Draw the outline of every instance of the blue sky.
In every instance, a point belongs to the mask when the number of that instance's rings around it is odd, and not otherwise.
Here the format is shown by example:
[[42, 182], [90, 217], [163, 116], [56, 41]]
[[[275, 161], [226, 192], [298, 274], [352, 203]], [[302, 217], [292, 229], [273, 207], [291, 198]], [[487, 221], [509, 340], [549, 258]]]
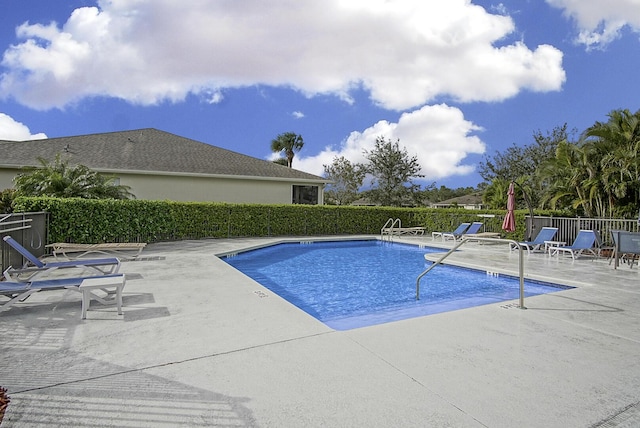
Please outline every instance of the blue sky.
[[639, 109], [640, 89], [637, 78], [640, 67], [640, 0], [510, 0], [505, 2], [450, 0], [328, 0], [266, 1], [126, 0], [3, 0], [0, 10], [0, 139], [21, 140], [79, 135], [152, 127], [263, 159], [271, 159], [270, 141], [283, 131], [301, 134], [306, 144], [294, 160], [293, 167], [319, 175], [335, 156], [344, 156], [353, 162], [363, 162], [363, 151], [372, 149], [376, 136], [396, 140], [418, 158], [425, 178], [420, 183], [459, 187], [474, 186], [482, 181], [476, 170], [478, 162], [514, 144], [531, 144], [534, 131], [547, 132], [564, 123], [580, 132], [618, 108]]

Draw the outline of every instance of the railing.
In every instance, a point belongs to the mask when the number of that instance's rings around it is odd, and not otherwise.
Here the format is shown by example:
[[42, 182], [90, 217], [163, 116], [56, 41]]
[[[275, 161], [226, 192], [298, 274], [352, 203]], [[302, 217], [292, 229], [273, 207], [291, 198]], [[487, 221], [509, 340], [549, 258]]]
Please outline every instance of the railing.
[[417, 277], [416, 282], [416, 300], [420, 300], [420, 280], [437, 265], [438, 265], [461, 246], [470, 241], [478, 241], [500, 243], [507, 243], [518, 247], [519, 261], [519, 284], [520, 288], [519, 295], [519, 309], [527, 309], [524, 305], [524, 269], [523, 248], [521, 244], [516, 241], [507, 239], [495, 238], [467, 237], [463, 237], [461, 241], [455, 245], [446, 253], [436, 261]]
[[392, 219], [394, 218], [389, 218], [385, 223], [380, 232], [381, 238], [382, 239], [384, 239], [384, 236], [387, 235], [390, 242], [393, 238], [393, 228], [396, 227], [396, 222], [398, 228], [401, 228], [401, 222], [400, 218]]
[[640, 232], [640, 225], [638, 220], [597, 218], [583, 218], [553, 217], [535, 216], [533, 222], [534, 226], [534, 230], [532, 234], [532, 240], [543, 226], [557, 227], [558, 229], [555, 239], [562, 242], [572, 243], [580, 230], [598, 230], [603, 241], [603, 245], [612, 246], [613, 242], [611, 235], [611, 230], [619, 230], [631, 232]]

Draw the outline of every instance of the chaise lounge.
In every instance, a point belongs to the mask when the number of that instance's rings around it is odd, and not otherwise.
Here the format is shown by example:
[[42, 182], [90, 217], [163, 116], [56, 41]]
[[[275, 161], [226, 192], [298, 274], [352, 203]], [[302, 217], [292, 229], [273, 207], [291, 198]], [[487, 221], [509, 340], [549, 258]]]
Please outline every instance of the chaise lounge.
[[[529, 241], [519, 242], [520, 246], [526, 249], [529, 255], [532, 251], [536, 251], [545, 245], [545, 241], [551, 241], [557, 233], [558, 228], [554, 227], [543, 227], [533, 241]], [[518, 248], [515, 244], [510, 244], [510, 250], [514, 250]]]
[[4, 236], [4, 241], [14, 249], [19, 252], [26, 261], [22, 268], [14, 268], [10, 266], [2, 273], [7, 281], [14, 282], [31, 282], [38, 278], [45, 273], [47, 274], [59, 269], [79, 268], [85, 271], [89, 271], [96, 275], [106, 275], [118, 273], [120, 266], [120, 260], [114, 257], [110, 258], [93, 259], [70, 261], [46, 262], [40, 260], [10, 236]]
[[470, 224], [471, 223], [462, 223], [452, 232], [432, 232], [432, 239], [434, 240], [439, 236], [444, 242], [444, 235], [452, 235], [457, 236], [462, 234], [469, 228]]
[[68, 243], [54, 243], [46, 246], [51, 249], [54, 257], [62, 256], [68, 259], [74, 259], [81, 258], [94, 253], [106, 255], [119, 256], [125, 256], [131, 258], [137, 258], [140, 254], [147, 244], [145, 243], [110, 243], [90, 244]]
[[[118, 274], [106, 275], [100, 277], [88, 276], [60, 278], [26, 282], [12, 282], [6, 281], [0, 282], [0, 296], [10, 299], [0, 305], [0, 312], [5, 311], [18, 302], [24, 302], [31, 294], [42, 291], [59, 290], [71, 290], [79, 292], [83, 294], [82, 301], [82, 318], [86, 318], [86, 312], [89, 306], [89, 302], [92, 298], [105, 305], [116, 304], [117, 306], [118, 314], [122, 314], [122, 290], [125, 284], [125, 274], [119, 273]], [[104, 279], [103, 284], [96, 286], [87, 287], [83, 289], [83, 284], [86, 280], [91, 281], [97, 279]], [[99, 288], [108, 295], [104, 298], [97, 295], [91, 291]]]
[[458, 234], [454, 232], [448, 233], [442, 233], [442, 240], [444, 241], [448, 239], [453, 239], [451, 240], [456, 241], [468, 235], [476, 235], [483, 226], [483, 222], [474, 222], [463, 232]]
[[615, 270], [619, 265], [620, 260], [629, 263], [629, 267], [632, 268], [637, 259], [640, 254], [640, 233], [636, 233], [618, 230], [612, 230], [611, 233], [614, 243], [614, 252], [613, 257], [615, 261], [614, 266]]
[[559, 255], [559, 253], [569, 253], [574, 260], [586, 252], [588, 252], [595, 256], [597, 255], [594, 249], [594, 246], [596, 239], [595, 233], [591, 230], [580, 230], [572, 245], [568, 246], [561, 246], [550, 248], [550, 255]]

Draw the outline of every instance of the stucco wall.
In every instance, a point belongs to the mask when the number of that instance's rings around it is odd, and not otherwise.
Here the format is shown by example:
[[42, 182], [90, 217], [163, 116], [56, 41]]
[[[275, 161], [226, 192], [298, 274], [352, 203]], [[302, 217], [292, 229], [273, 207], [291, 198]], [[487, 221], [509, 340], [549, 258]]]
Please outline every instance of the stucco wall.
[[[137, 199], [154, 200], [199, 201], [207, 201], [240, 203], [292, 204], [292, 185], [317, 185], [313, 183], [259, 180], [255, 179], [234, 179], [194, 176], [187, 177], [175, 175], [155, 175], [117, 174], [120, 184], [130, 186], [132, 192]], [[0, 190], [13, 187], [13, 179], [21, 170], [0, 169]], [[323, 203], [323, 195], [322, 186], [319, 184], [319, 204]]]
[[13, 188], [13, 178], [20, 172], [19, 170], [1, 169], [0, 167], [0, 191], [11, 188]]
[[235, 180], [219, 178], [140, 175], [119, 175], [120, 184], [129, 186], [138, 199], [166, 199], [178, 201], [209, 201], [239, 203], [262, 203], [285, 204], [291, 203], [291, 183], [250, 180]]

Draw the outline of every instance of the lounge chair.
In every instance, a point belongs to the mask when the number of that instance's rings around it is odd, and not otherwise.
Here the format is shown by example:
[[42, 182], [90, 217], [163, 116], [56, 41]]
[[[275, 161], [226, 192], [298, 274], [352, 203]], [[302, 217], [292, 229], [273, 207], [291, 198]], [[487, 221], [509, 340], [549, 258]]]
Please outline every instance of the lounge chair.
[[[543, 227], [533, 241], [527, 241], [519, 242], [520, 246], [524, 247], [530, 255], [531, 251], [536, 251], [545, 246], [545, 241], [551, 241], [557, 233], [558, 228], [554, 227]], [[510, 243], [510, 249], [514, 250], [519, 247], [515, 245]]]
[[613, 259], [613, 255], [615, 247], [613, 246], [606, 246], [603, 241], [599, 230], [595, 229], [593, 231], [595, 235], [595, 250], [597, 253], [598, 257], [603, 257], [603, 253], [607, 253], [611, 265], [611, 259]]
[[569, 253], [574, 260], [585, 252], [589, 252], [595, 256], [597, 255], [594, 246], [596, 239], [595, 234], [593, 230], [580, 230], [572, 245], [568, 246], [561, 246], [550, 248], [550, 255], [557, 255], [561, 253]]
[[452, 232], [432, 232], [432, 237], [434, 241], [438, 236], [443, 240], [444, 240], [444, 235], [454, 235], [454, 236], [463, 234], [469, 227], [471, 223], [462, 223]]
[[125, 256], [131, 258], [136, 258], [146, 246], [146, 243], [111, 243], [89, 244], [67, 243], [55, 243], [45, 246], [52, 249], [53, 256], [57, 258], [60, 255], [68, 259], [74, 259], [81, 258], [94, 253], [115, 256]]
[[[14, 282], [4, 281], [0, 282], [0, 296], [10, 299], [0, 305], [0, 312], [8, 310], [14, 304], [20, 302], [24, 302], [31, 294], [42, 291], [57, 290], [63, 290], [67, 289], [83, 293], [83, 319], [88, 305], [86, 302], [89, 298], [93, 298], [103, 304], [108, 305], [115, 303], [118, 305], [118, 312], [121, 313], [122, 299], [121, 291], [125, 283], [125, 274], [117, 273], [119, 274], [106, 275], [99, 278], [113, 279], [113, 285], [108, 285], [100, 289], [108, 294], [104, 298], [97, 295], [89, 290], [82, 290], [80, 287], [85, 279], [93, 279], [97, 277], [93, 276], [86, 276], [62, 278], [51, 279], [27, 282]], [[115, 293], [111, 289], [116, 285], [117, 284], [116, 296], [111, 296]]]
[[614, 243], [614, 250], [613, 259], [615, 260], [614, 269], [618, 267], [620, 260], [629, 264], [630, 268], [632, 268], [637, 259], [640, 254], [640, 233], [636, 233], [617, 230], [612, 230], [611, 232]]
[[473, 222], [469, 227], [469, 228], [462, 233], [456, 234], [455, 232], [449, 233], [442, 233], [442, 240], [444, 241], [450, 238], [454, 241], [456, 241], [468, 235], [473, 235], [477, 234], [483, 225], [483, 222]]
[[22, 268], [14, 268], [10, 265], [3, 273], [5, 280], [13, 282], [29, 282], [34, 280], [44, 274], [59, 269], [79, 268], [85, 270], [93, 272], [94, 275], [106, 275], [118, 273], [120, 266], [120, 260], [114, 257], [112, 258], [90, 259], [80, 261], [44, 262], [40, 260], [10, 236], [4, 236], [4, 241], [21, 254], [27, 261]]

